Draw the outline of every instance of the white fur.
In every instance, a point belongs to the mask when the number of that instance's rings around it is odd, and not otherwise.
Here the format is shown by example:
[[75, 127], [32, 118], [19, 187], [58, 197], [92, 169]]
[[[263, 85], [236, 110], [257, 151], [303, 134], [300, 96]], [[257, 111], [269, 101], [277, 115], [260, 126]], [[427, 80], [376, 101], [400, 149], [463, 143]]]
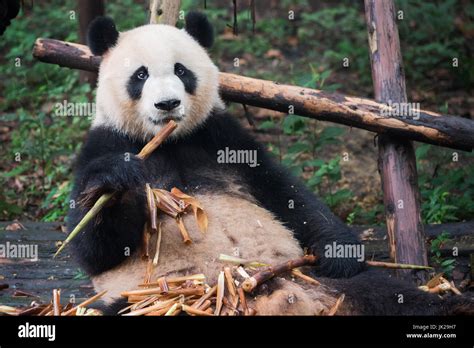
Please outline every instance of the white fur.
[[[205, 49], [184, 30], [165, 25], [146, 25], [120, 34], [117, 44], [106, 53], [100, 66], [96, 101], [97, 105], [97, 115], [93, 122], [93, 127], [104, 126], [112, 128], [136, 138], [148, 139], [157, 133], [163, 126], [152, 123], [149, 118], [157, 120], [169, 115], [156, 109], [154, 104], [167, 99], [181, 99], [181, 106], [172, 112], [172, 116], [179, 117], [178, 128], [171, 136], [180, 136], [188, 133], [203, 121], [209, 114], [213, 108], [222, 109], [224, 105], [218, 94], [218, 69], [210, 59]], [[127, 92], [126, 86], [130, 76], [141, 66], [148, 67], [149, 77], [143, 86], [142, 97], [136, 101], [131, 100]], [[197, 88], [194, 96], [186, 93], [182, 82], [174, 73], [175, 63], [180, 63], [193, 72], [197, 78]]]

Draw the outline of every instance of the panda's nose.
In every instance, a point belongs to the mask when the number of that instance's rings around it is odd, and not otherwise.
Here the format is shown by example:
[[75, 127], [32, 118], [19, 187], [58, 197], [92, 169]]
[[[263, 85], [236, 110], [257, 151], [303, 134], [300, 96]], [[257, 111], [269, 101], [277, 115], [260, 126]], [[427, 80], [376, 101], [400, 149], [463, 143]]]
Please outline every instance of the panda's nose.
[[171, 99], [163, 101], [154, 104], [156, 108], [161, 110], [170, 111], [174, 109], [180, 105], [181, 101], [177, 99]]

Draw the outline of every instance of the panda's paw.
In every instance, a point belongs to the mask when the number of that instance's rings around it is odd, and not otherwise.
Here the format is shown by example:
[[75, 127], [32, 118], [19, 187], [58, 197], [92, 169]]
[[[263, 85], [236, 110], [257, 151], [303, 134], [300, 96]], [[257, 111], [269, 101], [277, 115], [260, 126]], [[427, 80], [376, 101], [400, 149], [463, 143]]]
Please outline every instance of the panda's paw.
[[363, 271], [365, 268], [364, 256], [346, 255], [342, 256], [335, 253], [327, 252], [327, 249], [313, 248], [313, 253], [319, 257], [315, 268], [314, 269], [314, 273], [319, 276], [334, 278], [349, 278]]
[[89, 171], [88, 175], [89, 179], [86, 186], [85, 193], [93, 191], [100, 193], [109, 192], [123, 192], [136, 189], [141, 189], [145, 186], [146, 180], [146, 174], [144, 162], [133, 154], [127, 156], [114, 154], [102, 157]]

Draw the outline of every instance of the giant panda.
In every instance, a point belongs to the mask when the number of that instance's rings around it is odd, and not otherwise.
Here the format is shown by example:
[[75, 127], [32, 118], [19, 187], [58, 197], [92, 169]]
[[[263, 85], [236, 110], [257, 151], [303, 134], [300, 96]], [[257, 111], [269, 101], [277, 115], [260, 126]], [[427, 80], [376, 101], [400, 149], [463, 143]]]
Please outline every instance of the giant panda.
[[[276, 264], [302, 256], [305, 251], [319, 255], [319, 262], [309, 271], [323, 283], [318, 287], [277, 277], [267, 284], [264, 296], [257, 293], [252, 305], [260, 315], [316, 315], [333, 307], [340, 295], [346, 294], [338, 314], [444, 314], [452, 306], [407, 284], [365, 269], [363, 263], [354, 258], [331, 258], [325, 256], [325, 246], [335, 243], [342, 245], [357, 245], [361, 242], [318, 198], [267, 153], [264, 146], [260, 144], [230, 115], [226, 114], [224, 104], [219, 95], [218, 69], [207, 53], [213, 42], [213, 28], [203, 14], [192, 12], [186, 16], [186, 23], [183, 29], [165, 25], [146, 25], [124, 32], [118, 32], [112, 19], [100, 16], [91, 23], [88, 36], [90, 48], [93, 54], [102, 56], [97, 86], [96, 113], [91, 129], [77, 161], [72, 199], [82, 203], [68, 213], [68, 229], [72, 230], [99, 196], [107, 192], [115, 192], [114, 198], [100, 213], [72, 242], [74, 253], [81, 266], [89, 273], [96, 291], [107, 290], [103, 303], [106, 314], [114, 314], [126, 305], [119, 293], [136, 288], [143, 281], [146, 265], [140, 254], [144, 227], [148, 220], [144, 187], [147, 182], [153, 187], [169, 190], [175, 187], [197, 198], [208, 214], [209, 226], [206, 234], [200, 234], [192, 216], [185, 216], [184, 221], [193, 240], [192, 244], [185, 246], [172, 218], [162, 216], [162, 238], [159, 264], [153, 271], [153, 277], [204, 273], [213, 284], [223, 265], [217, 258], [222, 253], [270, 264]], [[179, 125], [166, 142], [144, 161], [135, 156], [141, 149], [171, 119]], [[257, 165], [218, 162], [218, 152], [226, 149], [256, 152]], [[399, 293], [404, 294], [404, 305], [399, 304]]]

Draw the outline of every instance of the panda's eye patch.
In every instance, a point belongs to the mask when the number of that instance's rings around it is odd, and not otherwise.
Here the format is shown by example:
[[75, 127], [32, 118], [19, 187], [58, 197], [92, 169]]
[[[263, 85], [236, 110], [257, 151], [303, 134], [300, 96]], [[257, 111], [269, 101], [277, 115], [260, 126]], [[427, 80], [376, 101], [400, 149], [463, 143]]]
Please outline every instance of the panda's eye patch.
[[141, 67], [136, 71], [135, 76], [140, 80], [146, 80], [149, 76], [148, 71], [145, 67]]
[[145, 83], [149, 76], [148, 70], [145, 66], [141, 66], [130, 76], [126, 86], [129, 95], [132, 100], [138, 100], [141, 96], [142, 90]]
[[190, 94], [194, 94], [196, 90], [197, 86], [197, 79], [194, 73], [190, 70], [180, 63], [176, 63], [174, 67], [174, 72], [177, 77], [181, 80], [184, 85], [185, 89], [186, 92]]

